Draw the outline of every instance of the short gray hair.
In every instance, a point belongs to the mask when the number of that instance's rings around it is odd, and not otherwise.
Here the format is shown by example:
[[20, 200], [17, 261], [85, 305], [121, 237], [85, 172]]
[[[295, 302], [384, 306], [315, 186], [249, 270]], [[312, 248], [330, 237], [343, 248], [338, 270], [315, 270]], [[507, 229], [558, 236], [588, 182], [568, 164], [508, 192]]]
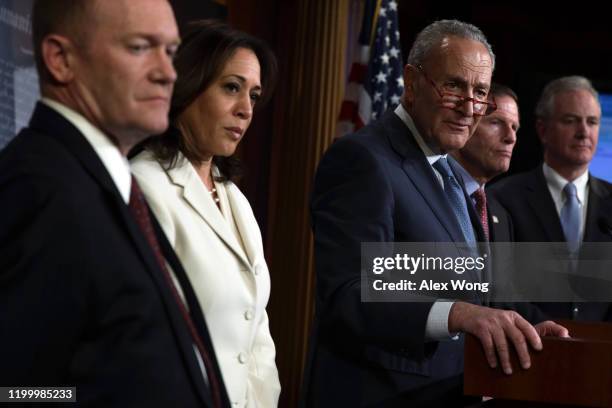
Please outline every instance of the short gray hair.
[[492, 71], [495, 66], [495, 56], [491, 46], [482, 31], [477, 27], [471, 24], [456, 20], [438, 20], [425, 27], [417, 36], [407, 58], [407, 63], [413, 65], [422, 64], [432, 48], [440, 44], [445, 37], [452, 36], [471, 40], [482, 43], [486, 48], [492, 60]]
[[544, 89], [536, 106], [535, 112], [537, 119], [542, 119], [550, 117], [552, 114], [556, 95], [564, 92], [584, 90], [590, 93], [599, 105], [598, 93], [593, 86], [590, 80], [582, 76], [566, 76], [554, 80], [548, 83]]

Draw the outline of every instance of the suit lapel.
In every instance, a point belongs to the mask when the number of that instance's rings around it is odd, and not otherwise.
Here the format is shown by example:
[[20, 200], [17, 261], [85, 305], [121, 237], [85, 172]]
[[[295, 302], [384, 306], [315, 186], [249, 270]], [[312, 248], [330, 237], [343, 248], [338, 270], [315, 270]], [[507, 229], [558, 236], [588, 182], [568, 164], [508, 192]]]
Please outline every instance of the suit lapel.
[[491, 242], [512, 242], [513, 240], [511, 237], [512, 232], [509, 224], [508, 215], [500, 204], [493, 195], [486, 191], [487, 203], [487, 211], [489, 227], [489, 237]]
[[475, 233], [475, 237], [477, 242], [485, 242], [487, 241], [482, 224], [471, 197], [468, 194], [465, 188], [465, 181], [456, 167], [461, 165], [449, 154], [448, 157], [448, 161], [449, 165], [453, 171], [455, 177], [458, 181], [463, 193], [471, 223]]
[[394, 112], [388, 112], [379, 122], [384, 126], [392, 147], [403, 159], [402, 166], [405, 173], [435, 215], [439, 222], [449, 234], [451, 242], [461, 242], [465, 241], [460, 225], [434, 172], [409, 129]]
[[[216, 355], [203, 313], [194, 291], [191, 285], [188, 277], [175, 253], [167, 239], [160, 225], [151, 212], [154, 230], [165, 258], [178, 280], [186, 300], [190, 315], [197, 331], [209, 354], [216, 376], [220, 383], [219, 385], [222, 398], [229, 407], [229, 400]], [[213, 406], [211, 392], [209, 387], [204, 387], [198, 384], [194, 384], [198, 390], [202, 398], [209, 406]], [[192, 373], [192, 378], [202, 377], [202, 372], [200, 366], [190, 362], [194, 359], [188, 359], [187, 362]], [[183, 320], [182, 316], [178, 316], [179, 319]], [[190, 352], [194, 353], [193, 346]]]
[[[195, 351], [193, 345], [193, 340], [190, 335], [185, 320], [179, 310], [176, 301], [160, 268], [155, 259], [155, 255], [135, 221], [127, 206], [123, 202], [120, 211], [123, 222], [136, 245], [140, 256], [147, 269], [151, 274], [156, 285], [160, 293], [167, 312], [170, 316], [170, 321], [175, 333], [179, 336], [179, 340], [185, 363], [190, 371], [191, 377], [194, 386], [203, 400], [212, 405], [208, 387], [202, 386], [204, 379], [199, 365], [195, 358]], [[176, 273], [177, 268], [182, 268], [180, 264], [171, 265], [172, 271]], [[149, 209], [151, 219], [155, 226], [157, 222], [152, 211]], [[181, 281], [181, 289], [185, 292], [186, 288], [184, 283]], [[160, 234], [156, 233], [157, 238], [161, 246]], [[166, 261], [169, 254], [165, 253]]]
[[565, 238], [557, 211], [553, 200], [543, 174], [541, 166], [531, 172], [531, 176], [526, 186], [526, 198], [533, 211], [533, 218], [541, 227], [545, 233], [549, 242], [564, 242]]
[[584, 242], [598, 242], [611, 240], [609, 229], [612, 224], [612, 198], [611, 191], [607, 189], [604, 183], [591, 175], [589, 175], [589, 190], [587, 214], [585, 223]]
[[[178, 338], [180, 347], [191, 375], [195, 387], [206, 402], [207, 398], [203, 391], [204, 385], [203, 378], [195, 357], [191, 339], [180, 312], [157, 263], [154, 254], [120, 194], [114, 182], [101, 161], [87, 140], [73, 125], [52, 109], [39, 103], [36, 108], [29, 127], [44, 135], [51, 137], [63, 144], [76, 158], [91, 177], [106, 193], [110, 205], [119, 218], [118, 224], [122, 225], [133, 243], [147, 271], [151, 276], [157, 287], [174, 331]], [[49, 134], [49, 129], [53, 129], [53, 134]]]
[[235, 254], [247, 267], [251, 267], [249, 261], [237, 239], [227, 223], [219, 209], [210, 197], [210, 193], [206, 190], [201, 180], [192, 165], [181, 155], [176, 166], [168, 171], [168, 174], [173, 183], [183, 188], [183, 198], [192, 208], [210, 227], [218, 236]]
[[259, 236], [254, 234], [259, 234], [258, 228], [254, 228], [251, 224], [249, 215], [251, 212], [251, 208], [244, 208], [242, 201], [240, 200], [239, 193], [236, 186], [232, 184], [228, 184], [226, 190], [231, 211], [237, 228], [242, 240], [245, 252], [252, 267], [256, 261], [257, 255], [259, 252], [255, 246], [255, 243], [259, 242]]

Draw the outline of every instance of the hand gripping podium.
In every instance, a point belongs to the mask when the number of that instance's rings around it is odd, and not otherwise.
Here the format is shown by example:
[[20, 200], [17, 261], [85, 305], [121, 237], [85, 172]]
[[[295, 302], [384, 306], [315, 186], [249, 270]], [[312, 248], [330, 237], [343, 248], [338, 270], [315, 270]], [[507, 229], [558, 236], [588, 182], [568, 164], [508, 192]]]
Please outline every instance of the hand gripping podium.
[[[465, 395], [488, 396], [495, 399], [480, 405], [486, 407], [579, 406], [590, 407], [612, 407], [612, 324], [560, 320], [557, 322], [568, 328], [571, 338], [567, 339], [548, 337], [542, 338], [543, 351], [531, 351], [531, 368], [525, 371], [520, 367], [516, 353], [511, 353], [513, 374], [509, 376], [504, 374], [499, 366], [494, 369], [489, 367], [478, 339], [471, 335], [466, 336], [465, 349], [464, 389]], [[533, 403], [546, 403], [546, 405], [537, 405]]]

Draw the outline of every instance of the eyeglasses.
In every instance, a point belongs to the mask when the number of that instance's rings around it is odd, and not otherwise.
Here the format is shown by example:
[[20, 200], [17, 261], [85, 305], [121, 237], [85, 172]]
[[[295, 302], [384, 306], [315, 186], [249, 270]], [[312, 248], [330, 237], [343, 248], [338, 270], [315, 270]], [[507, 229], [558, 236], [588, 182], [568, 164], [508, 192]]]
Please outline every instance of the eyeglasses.
[[441, 98], [441, 102], [443, 107], [451, 109], [456, 109], [464, 103], [468, 101], [473, 103], [473, 114], [476, 116], [485, 116], [494, 112], [498, 108], [494, 100], [485, 101], [470, 97], [460, 95], [453, 93], [440, 90], [433, 80], [429, 78], [423, 69], [423, 68], [420, 64], [415, 66], [423, 75], [425, 79], [429, 82]]

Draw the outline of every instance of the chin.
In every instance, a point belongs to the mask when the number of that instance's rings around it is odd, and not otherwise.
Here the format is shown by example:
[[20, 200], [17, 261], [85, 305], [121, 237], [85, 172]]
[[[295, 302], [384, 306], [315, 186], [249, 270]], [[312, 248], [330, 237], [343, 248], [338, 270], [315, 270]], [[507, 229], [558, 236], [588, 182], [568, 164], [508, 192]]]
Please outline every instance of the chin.
[[225, 146], [223, 146], [219, 155], [220, 156], [228, 157], [233, 155], [236, 151], [239, 142], [235, 142], [237, 143], [231, 143]]
[[489, 178], [491, 179], [496, 176], [507, 172], [509, 170], [509, 166], [499, 166], [501, 167], [494, 168], [491, 173], [494, 174]]
[[[148, 123], [146, 127], [146, 132], [151, 136], [158, 135], [163, 133], [167, 130], [168, 126], [168, 121], [161, 121], [163, 122], [153, 123]], [[145, 128], [144, 125], [143, 128]]]

